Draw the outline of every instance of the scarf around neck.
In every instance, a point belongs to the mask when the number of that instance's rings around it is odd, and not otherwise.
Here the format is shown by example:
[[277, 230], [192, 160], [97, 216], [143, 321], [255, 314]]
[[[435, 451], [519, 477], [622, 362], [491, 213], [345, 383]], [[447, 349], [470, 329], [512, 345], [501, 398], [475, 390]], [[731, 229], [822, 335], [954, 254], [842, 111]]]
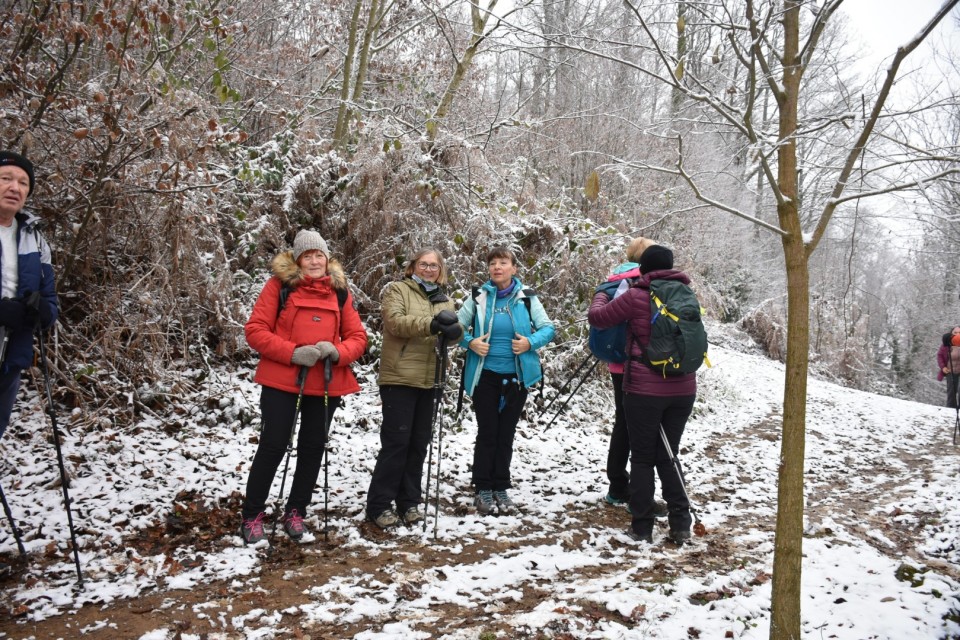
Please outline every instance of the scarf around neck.
[[516, 280], [512, 280], [510, 285], [506, 288], [502, 290], [497, 289], [496, 295], [498, 299], [507, 298], [514, 290], [516, 288], [517, 282]]
[[436, 283], [426, 281], [414, 274], [410, 278], [417, 283], [420, 288], [425, 294], [430, 301], [441, 301], [446, 300], [441, 287]]

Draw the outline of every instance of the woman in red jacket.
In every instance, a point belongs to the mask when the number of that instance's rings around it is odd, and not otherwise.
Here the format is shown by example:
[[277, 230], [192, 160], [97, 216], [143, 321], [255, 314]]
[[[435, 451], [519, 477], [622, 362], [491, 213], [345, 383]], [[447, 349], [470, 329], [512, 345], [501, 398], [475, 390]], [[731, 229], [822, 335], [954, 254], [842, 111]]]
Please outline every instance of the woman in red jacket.
[[[272, 261], [273, 275], [263, 288], [245, 328], [247, 342], [261, 357], [254, 380], [262, 385], [261, 399], [262, 427], [259, 445], [250, 470], [242, 513], [241, 535], [247, 544], [264, 540], [264, 510], [270, 487], [287, 447], [295, 421], [298, 395], [302, 392], [296, 469], [282, 519], [284, 530], [291, 539], [299, 540], [305, 532], [303, 520], [321, 467], [329, 421], [324, 425], [324, 416], [331, 420], [344, 395], [359, 392], [359, 386], [349, 366], [365, 352], [367, 337], [349, 291], [346, 277], [339, 263], [330, 259], [327, 244], [317, 231], [301, 230], [295, 238], [293, 250], [280, 253]], [[333, 364], [329, 389], [325, 389], [324, 362], [327, 358]], [[302, 369], [307, 371], [302, 388], [298, 380]]]

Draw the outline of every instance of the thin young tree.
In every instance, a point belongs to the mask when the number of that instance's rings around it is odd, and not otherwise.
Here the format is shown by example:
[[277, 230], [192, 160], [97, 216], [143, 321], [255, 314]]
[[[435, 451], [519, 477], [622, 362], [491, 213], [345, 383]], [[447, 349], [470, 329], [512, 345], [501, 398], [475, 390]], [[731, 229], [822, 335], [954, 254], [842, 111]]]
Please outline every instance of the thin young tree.
[[[885, 106], [903, 60], [922, 43], [960, 0], [948, 0], [912, 40], [898, 48], [889, 65], [884, 80], [863, 118], [850, 113], [804, 120], [799, 119], [799, 107], [807, 89], [806, 74], [817, 59], [821, 38], [843, 0], [830, 0], [820, 5], [794, 0], [771, 2], [746, 0], [745, 24], [728, 23], [724, 28], [733, 54], [746, 71], [748, 78], [746, 102], [736, 102], [711, 90], [709, 83], [695, 77], [673, 73], [677, 63], [652, 29], [646, 30], [659, 53], [660, 67], [652, 72], [693, 101], [716, 113], [748, 139], [776, 209], [776, 223], [761, 220], [736, 206], [713, 198], [701, 188], [696, 176], [687, 170], [683, 137], [677, 137], [677, 161], [675, 167], [659, 169], [680, 177], [701, 201], [748, 220], [780, 236], [787, 283], [787, 335], [781, 454], [779, 476], [770, 637], [777, 640], [801, 638], [801, 602], [802, 536], [807, 376], [809, 366], [810, 322], [810, 260], [839, 207], [854, 200], [917, 187], [921, 181], [935, 181], [957, 172], [956, 165], [935, 167], [922, 178], [910, 179], [875, 187], [850, 185], [857, 163], [873, 141], [876, 127], [888, 114]], [[801, 203], [798, 144], [808, 137], [844, 128], [853, 134], [845, 136], [844, 156], [838, 165], [824, 168], [832, 174], [827, 195]], [[763, 91], [773, 95], [776, 132], [765, 132], [754, 125], [752, 104]], [[640, 24], [646, 24], [641, 4], [629, 1]], [[923, 160], [922, 151], [909, 161]]]

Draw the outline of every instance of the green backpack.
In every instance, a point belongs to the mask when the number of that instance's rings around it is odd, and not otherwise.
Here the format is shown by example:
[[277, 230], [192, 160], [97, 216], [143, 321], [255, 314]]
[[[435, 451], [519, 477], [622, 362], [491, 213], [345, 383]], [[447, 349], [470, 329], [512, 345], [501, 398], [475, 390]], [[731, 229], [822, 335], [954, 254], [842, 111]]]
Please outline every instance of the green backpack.
[[703, 310], [696, 296], [689, 286], [675, 280], [654, 279], [650, 282], [651, 330], [649, 343], [641, 346], [643, 353], [642, 362], [664, 376], [682, 375], [695, 373], [704, 362], [711, 367], [707, 357], [708, 341], [702, 318]]

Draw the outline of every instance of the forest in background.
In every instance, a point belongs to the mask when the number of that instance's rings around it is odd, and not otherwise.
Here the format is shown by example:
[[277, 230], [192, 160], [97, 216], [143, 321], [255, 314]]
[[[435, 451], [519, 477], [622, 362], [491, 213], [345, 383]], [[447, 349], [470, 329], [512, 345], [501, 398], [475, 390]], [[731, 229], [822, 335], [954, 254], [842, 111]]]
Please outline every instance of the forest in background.
[[[784, 359], [786, 335], [786, 278], [778, 237], [761, 226], [778, 224], [760, 157], [771, 158], [777, 131], [771, 105], [778, 97], [742, 65], [749, 40], [747, 9], [755, 11], [770, 40], [778, 38], [778, 2], [637, 2], [402, 0], [325, 0], [267, 5], [245, 0], [12, 1], [0, 15], [0, 38], [7, 53], [0, 72], [0, 138], [4, 147], [26, 153], [37, 166], [38, 187], [28, 204], [46, 221], [45, 232], [52, 245], [63, 311], [54, 342], [58, 401], [84, 410], [87, 419], [126, 422], [190, 391], [218, 363], [251, 356], [241, 330], [273, 256], [304, 226], [318, 229], [347, 269], [361, 313], [374, 334], [368, 359], [377, 358], [379, 293], [414, 249], [435, 245], [447, 258], [459, 296], [485, 275], [482, 257], [493, 244], [508, 243], [522, 255], [522, 279], [539, 290], [559, 328], [547, 358], [548, 374], [559, 376], [586, 351], [585, 309], [595, 284], [620, 260], [629, 237], [647, 235], [672, 247], [713, 319], [743, 326], [772, 358]], [[958, 57], [940, 50], [935, 71], [902, 77], [848, 183], [847, 193], [810, 264], [810, 353], [813, 370], [849, 386], [939, 404], [934, 357], [942, 333], [960, 319], [958, 253], [960, 191], [954, 178], [960, 117], [955, 93]], [[867, 75], [856, 64], [855, 29], [838, 14], [823, 29], [798, 110], [806, 131], [798, 140], [800, 200], [816, 205], [830, 199], [829, 181], [878, 90], [882, 72]], [[748, 117], [752, 137], [710, 108], [720, 104]], [[879, 193], [901, 198], [896, 221], [882, 220]], [[753, 213], [754, 221], [731, 215], [722, 202]], [[814, 28], [813, 11], [804, 11], [802, 29]], [[671, 79], [656, 69], [670, 62]], [[957, 29], [954, 15], [942, 27]]]

